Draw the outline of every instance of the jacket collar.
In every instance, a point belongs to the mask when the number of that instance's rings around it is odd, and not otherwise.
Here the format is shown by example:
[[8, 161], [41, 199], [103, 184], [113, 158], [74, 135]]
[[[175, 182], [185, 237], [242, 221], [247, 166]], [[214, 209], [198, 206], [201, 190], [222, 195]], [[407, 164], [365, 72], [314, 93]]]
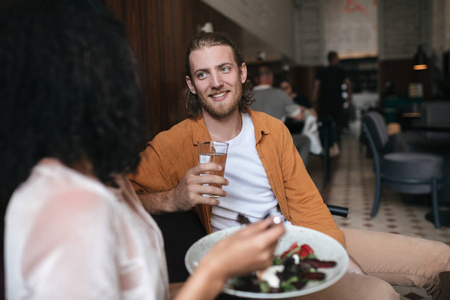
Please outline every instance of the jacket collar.
[[207, 141], [212, 140], [208, 131], [202, 115], [201, 115], [195, 119], [191, 119], [192, 121], [191, 125], [192, 127], [192, 142], [194, 146], [197, 146], [199, 140], [200, 141]]
[[[248, 107], [246, 107], [247, 111], [251, 118], [254, 125], [255, 131], [255, 139], [257, 143], [258, 143], [263, 135], [270, 134], [270, 128], [267, 121], [267, 115], [261, 112], [254, 111]], [[201, 115], [196, 119], [192, 119], [192, 125], [193, 129], [192, 140], [193, 145], [196, 146], [199, 141], [205, 141], [212, 140], [208, 131], [202, 115]]]
[[269, 116], [264, 113], [256, 111], [254, 111], [251, 109], [247, 107], [248, 112], [251, 118], [254, 125], [255, 131], [255, 137], [256, 143], [258, 143], [264, 134], [265, 135], [270, 134], [270, 127], [268, 126], [268, 122], [267, 117]]

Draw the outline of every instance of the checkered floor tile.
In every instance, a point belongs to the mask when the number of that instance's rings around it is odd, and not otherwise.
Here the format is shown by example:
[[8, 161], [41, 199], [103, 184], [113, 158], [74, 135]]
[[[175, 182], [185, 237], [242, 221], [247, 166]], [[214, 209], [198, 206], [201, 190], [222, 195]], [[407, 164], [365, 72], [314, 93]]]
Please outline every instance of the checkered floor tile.
[[[322, 188], [322, 162], [320, 157], [314, 156], [310, 157], [308, 168], [309, 173], [319, 189], [326, 203], [350, 208], [348, 218], [334, 216], [336, 223], [342, 228], [346, 227], [387, 232], [412, 236], [441, 241], [450, 245], [450, 228], [436, 229], [433, 224], [425, 219], [425, 215], [432, 210], [428, 198], [412, 199], [384, 189], [382, 193], [382, 200], [377, 214], [374, 218], [370, 218], [375, 190], [375, 178], [372, 159], [366, 157], [365, 148], [360, 146], [359, 139], [358, 124], [353, 124], [347, 134], [343, 136], [340, 156], [332, 160], [331, 167], [331, 180], [326, 186]], [[395, 287], [404, 300], [431, 299], [423, 290], [412, 288]]]

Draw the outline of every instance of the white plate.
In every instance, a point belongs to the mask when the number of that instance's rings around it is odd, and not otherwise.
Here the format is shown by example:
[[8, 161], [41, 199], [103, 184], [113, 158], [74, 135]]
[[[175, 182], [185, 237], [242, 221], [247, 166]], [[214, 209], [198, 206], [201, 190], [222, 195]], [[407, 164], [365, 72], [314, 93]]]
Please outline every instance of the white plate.
[[[320, 271], [326, 274], [326, 280], [318, 282], [308, 282], [306, 286], [299, 290], [280, 293], [258, 293], [235, 290], [230, 286], [230, 281], [228, 281], [223, 292], [240, 297], [264, 299], [278, 299], [296, 297], [313, 293], [329, 287], [340, 279], [345, 273], [347, 269], [349, 260], [347, 252], [341, 244], [334, 239], [318, 231], [302, 227], [290, 225], [286, 225], [286, 234], [280, 239], [274, 255], [280, 255], [290, 247], [296, 241], [299, 245], [306, 244], [311, 246], [319, 260], [329, 260], [337, 262], [336, 267], [328, 269], [320, 269]], [[188, 271], [192, 274], [197, 266], [200, 259], [220, 240], [232, 234], [242, 227], [234, 227], [210, 234], [197, 241], [188, 250], [185, 257], [185, 264]]]

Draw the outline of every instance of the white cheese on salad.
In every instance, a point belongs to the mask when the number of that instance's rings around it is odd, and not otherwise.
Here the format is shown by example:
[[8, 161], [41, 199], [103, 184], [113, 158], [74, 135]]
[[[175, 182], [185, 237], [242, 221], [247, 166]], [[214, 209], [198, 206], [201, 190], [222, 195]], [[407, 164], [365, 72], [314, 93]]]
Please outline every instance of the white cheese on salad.
[[265, 281], [267, 282], [270, 287], [275, 288], [279, 288], [280, 286], [280, 280], [276, 273], [285, 271], [284, 270], [284, 265], [273, 265], [264, 270], [260, 271], [257, 272], [257, 276], [260, 280]]

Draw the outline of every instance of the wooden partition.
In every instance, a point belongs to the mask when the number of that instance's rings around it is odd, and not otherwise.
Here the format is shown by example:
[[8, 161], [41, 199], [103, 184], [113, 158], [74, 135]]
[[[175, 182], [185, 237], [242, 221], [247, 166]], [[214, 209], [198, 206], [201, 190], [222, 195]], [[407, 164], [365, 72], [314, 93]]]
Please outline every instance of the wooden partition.
[[409, 59], [405, 60], [379, 61], [379, 85], [380, 105], [383, 106], [385, 84], [389, 81], [393, 84], [392, 93], [399, 96], [408, 96], [408, 87], [409, 83], [414, 83], [419, 82], [423, 84], [424, 101], [432, 100], [432, 66], [429, 65], [429, 69], [417, 71], [413, 70], [413, 59]]
[[184, 48], [189, 38], [195, 34], [195, 26], [192, 16], [198, 5], [198, 1], [192, 0], [161, 0], [143, 1], [107, 0], [108, 5], [119, 19], [123, 22], [127, 29], [129, 39], [135, 51], [142, 68], [143, 82], [143, 108], [147, 129], [147, 140], [151, 139], [157, 133], [170, 127], [185, 117], [184, 103], [180, 102], [180, 94], [184, 87]]
[[297, 66], [290, 69], [290, 75], [296, 88], [298, 93], [308, 98], [312, 103], [312, 98], [314, 83], [317, 74], [321, 67], [322, 66]]

